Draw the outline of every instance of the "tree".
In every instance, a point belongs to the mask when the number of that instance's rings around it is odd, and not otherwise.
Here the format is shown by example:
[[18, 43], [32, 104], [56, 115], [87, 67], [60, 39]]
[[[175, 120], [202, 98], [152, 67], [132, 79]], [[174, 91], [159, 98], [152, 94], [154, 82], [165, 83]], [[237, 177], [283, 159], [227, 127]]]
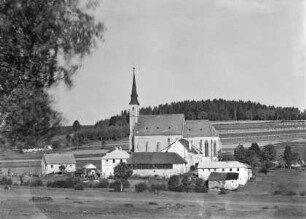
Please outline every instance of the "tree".
[[40, 141], [40, 138], [46, 135], [51, 128], [57, 126], [61, 123], [62, 119], [61, 115], [59, 113], [52, 109], [52, 100], [47, 93], [43, 90], [38, 90], [32, 91], [25, 88], [18, 88], [20, 89], [15, 89], [9, 97], [2, 100], [0, 104], [0, 114], [5, 117], [5, 121], [4, 126], [7, 131], [3, 133], [10, 143], [22, 148], [27, 145], [38, 146]]
[[81, 128], [81, 126], [78, 120], [75, 120], [72, 127], [74, 132], [76, 132], [80, 130]]
[[60, 165], [59, 168], [59, 169], [61, 172], [65, 171], [66, 167], [64, 165]]
[[255, 142], [253, 143], [252, 143], [249, 149], [250, 150], [254, 151], [259, 158], [261, 155], [261, 151], [259, 145]]
[[276, 157], [276, 150], [274, 146], [270, 144], [265, 146], [264, 147], [262, 153], [262, 158], [264, 162], [269, 161], [274, 161]]
[[245, 162], [246, 149], [245, 151], [244, 146], [239, 144], [235, 149], [234, 151], [234, 155], [236, 159], [237, 160], [241, 162]]
[[133, 172], [132, 168], [125, 163], [121, 162], [123, 163], [118, 164], [114, 169], [114, 174], [115, 178], [117, 178], [120, 182], [121, 189], [120, 190], [122, 193], [123, 189], [123, 181], [126, 181], [133, 173]]
[[291, 149], [291, 147], [287, 145], [285, 148], [284, 153], [284, 159], [286, 163], [286, 165], [288, 168], [292, 168], [291, 167], [293, 156]]
[[189, 175], [185, 175], [183, 178], [181, 184], [182, 182], [182, 186], [185, 191], [188, 192], [193, 190], [195, 186], [195, 178]]
[[[11, 141], [24, 141], [23, 137], [32, 138], [34, 132], [35, 140], [47, 131], [50, 126], [50, 111], [54, 115], [56, 114], [47, 100], [50, 98], [47, 90], [52, 86], [63, 80], [69, 87], [72, 83], [72, 75], [79, 69], [81, 61], [85, 56], [91, 53], [93, 48], [97, 45], [97, 41], [101, 39], [104, 28], [103, 24], [95, 21], [94, 17], [88, 12], [96, 6], [95, 0], [86, 2], [75, 0], [2, 0], [0, 6], [0, 46], [1, 50], [0, 59], [0, 124], [4, 122], [4, 130], [8, 130], [12, 133], [8, 136]], [[38, 114], [36, 108], [37, 104], [42, 110], [45, 106], [46, 111], [41, 110]], [[43, 95], [44, 101], [37, 101]], [[25, 135], [28, 131], [30, 135]], [[17, 115], [17, 119], [13, 118]]]

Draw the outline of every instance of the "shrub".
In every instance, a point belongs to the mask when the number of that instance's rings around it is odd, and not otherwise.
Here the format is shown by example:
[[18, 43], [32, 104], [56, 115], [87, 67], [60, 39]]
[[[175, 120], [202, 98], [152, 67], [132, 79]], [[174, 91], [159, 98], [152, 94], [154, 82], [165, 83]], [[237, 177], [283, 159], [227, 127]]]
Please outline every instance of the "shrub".
[[207, 188], [204, 180], [200, 178], [196, 178], [194, 191], [198, 193], [206, 193], [208, 192], [208, 188]]
[[113, 190], [115, 191], [119, 191], [120, 193], [121, 189], [121, 182], [122, 184], [122, 190], [126, 189], [124, 188], [129, 188], [130, 186], [130, 184], [128, 180], [115, 180], [114, 182], [110, 183], [109, 188], [115, 189]]
[[306, 196], [306, 191], [304, 191], [300, 193], [300, 196]]
[[195, 178], [193, 176], [185, 175], [182, 180], [182, 185], [183, 191], [188, 192], [193, 191], [195, 186]]
[[109, 186], [109, 181], [106, 179], [101, 179], [98, 183], [93, 186], [95, 188], [108, 188]]
[[0, 181], [0, 185], [7, 185], [11, 186], [12, 184], [13, 183], [11, 178], [3, 177]]
[[166, 191], [167, 190], [167, 186], [163, 183], [152, 183], [149, 187], [149, 191], [152, 192]]
[[219, 195], [223, 195], [227, 194], [226, 190], [223, 188], [221, 188], [219, 194]]
[[30, 185], [32, 187], [43, 186], [43, 183], [41, 179], [36, 179], [32, 181], [31, 180]]
[[180, 183], [180, 179], [178, 175], [174, 175], [172, 176], [171, 176], [168, 182], [168, 189], [171, 191], [181, 192], [183, 189], [183, 188]]
[[65, 180], [59, 180], [51, 182], [52, 181], [48, 181], [47, 186], [47, 187], [64, 188], [74, 188], [74, 186], [79, 182], [73, 178], [68, 178]]
[[81, 183], [77, 183], [74, 187], [75, 190], [84, 190], [84, 185]]
[[287, 192], [287, 195], [292, 196], [297, 195], [297, 193], [291, 190]]
[[135, 186], [135, 191], [138, 192], [143, 192], [147, 190], [148, 188], [148, 186], [146, 182], [139, 182], [141, 183], [137, 183]]

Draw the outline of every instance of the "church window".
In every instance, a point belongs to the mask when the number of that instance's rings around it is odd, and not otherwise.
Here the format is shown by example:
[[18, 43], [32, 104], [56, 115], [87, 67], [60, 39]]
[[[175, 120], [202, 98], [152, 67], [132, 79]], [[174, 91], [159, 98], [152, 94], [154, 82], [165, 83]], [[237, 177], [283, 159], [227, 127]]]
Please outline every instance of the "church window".
[[159, 152], [160, 150], [160, 142], [157, 142], [156, 152]]
[[200, 150], [202, 151], [202, 138], [199, 143]]
[[134, 107], [132, 107], [133, 112], [134, 111]]
[[51, 165], [51, 168], [53, 168], [53, 165]]
[[170, 138], [168, 138], [168, 145], [170, 145]]
[[237, 171], [239, 171], [239, 168], [237, 168]]
[[124, 160], [120, 159], [120, 163], [124, 162], [122, 161]]
[[217, 156], [217, 145], [215, 140], [214, 143], [214, 155]]
[[146, 130], [148, 130], [148, 127], [146, 127]]
[[190, 127], [189, 130], [190, 131], [191, 131]]
[[115, 163], [115, 159], [113, 159], [113, 163]]
[[209, 156], [208, 153], [208, 141], [205, 141], [205, 156], [208, 157]]
[[146, 146], [145, 151], [148, 152], [148, 142], [147, 140], [146, 144], [145, 148]]

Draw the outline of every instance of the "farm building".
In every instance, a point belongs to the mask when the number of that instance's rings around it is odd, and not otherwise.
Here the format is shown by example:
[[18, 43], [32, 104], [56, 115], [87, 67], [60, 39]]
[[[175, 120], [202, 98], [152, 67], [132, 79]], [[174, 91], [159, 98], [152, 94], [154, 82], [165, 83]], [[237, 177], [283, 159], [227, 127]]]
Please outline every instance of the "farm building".
[[84, 165], [82, 169], [84, 174], [86, 175], [84, 176], [95, 176], [98, 172], [97, 167], [94, 165], [90, 163], [91, 164], [88, 164]]
[[42, 158], [41, 164], [42, 170], [42, 174], [44, 175], [52, 173], [56, 173], [61, 172], [60, 167], [60, 166], [64, 166], [66, 172], [75, 172], [76, 168], [76, 161], [73, 154], [44, 154]]
[[106, 155], [101, 158], [101, 177], [106, 178], [110, 176], [114, 175], [114, 169], [119, 163], [123, 162], [127, 162], [127, 160], [130, 156], [130, 154], [126, 151], [125, 151], [120, 148], [115, 148], [106, 153]]
[[202, 161], [204, 157], [202, 152], [197, 148], [190, 143], [190, 142], [185, 139], [180, 139], [171, 144], [167, 147], [161, 150], [161, 152], [172, 152], [176, 153], [182, 157], [187, 163], [187, 169], [189, 170], [191, 166], [197, 166], [198, 163]]
[[205, 179], [203, 180], [208, 180], [211, 174], [211, 173], [215, 172], [228, 173], [238, 173], [239, 175], [238, 180], [237, 180], [239, 184], [244, 185], [246, 184], [248, 180], [252, 177], [252, 170], [250, 166], [246, 164], [236, 161], [222, 161], [218, 162], [203, 162], [199, 163], [198, 168], [198, 175], [199, 177]]
[[213, 161], [217, 159], [218, 152], [222, 147], [218, 133], [210, 123], [208, 120], [185, 120], [184, 114], [147, 115], [139, 115], [139, 104], [136, 86], [135, 73], [133, 77], [132, 91], [129, 111], [130, 118], [129, 122], [130, 126], [129, 147], [129, 150], [133, 152], [161, 152], [162, 149], [165, 148], [176, 141], [182, 138], [186, 139], [190, 143], [203, 153], [207, 160]]
[[170, 177], [171, 175], [182, 174], [187, 172], [187, 163], [181, 156], [176, 153], [169, 152], [138, 152], [132, 154], [128, 160], [128, 164], [132, 166], [134, 175], [147, 176], [157, 176]]
[[212, 172], [209, 177], [208, 180], [208, 188], [211, 189], [222, 189], [220, 188], [231, 190], [237, 189], [239, 186], [240, 185], [238, 181], [239, 174], [237, 173], [230, 173], [216, 172]]

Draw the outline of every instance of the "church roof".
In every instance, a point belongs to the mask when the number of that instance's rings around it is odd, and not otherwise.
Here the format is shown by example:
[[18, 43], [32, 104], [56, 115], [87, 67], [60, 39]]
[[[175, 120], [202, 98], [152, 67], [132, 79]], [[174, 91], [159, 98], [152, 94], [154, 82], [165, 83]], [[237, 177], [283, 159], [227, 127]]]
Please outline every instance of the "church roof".
[[164, 152], [168, 151], [176, 142], [178, 142], [189, 152], [195, 154], [199, 154], [203, 153], [190, 143], [189, 142], [189, 141], [185, 139], [181, 139], [179, 140], [174, 142], [162, 150]]
[[[133, 75], [133, 81], [132, 88], [131, 99], [129, 104], [132, 105], [139, 105], [138, 98], [137, 100], [138, 96], [136, 87], [135, 72]], [[135, 71], [135, 68], [133, 68], [133, 71]]]
[[140, 115], [138, 121], [138, 122], [135, 127], [135, 135], [138, 136], [142, 136], [163, 135], [182, 135], [183, 131], [184, 118], [184, 114], [166, 114], [164, 115]]
[[186, 120], [185, 123], [183, 135], [184, 138], [197, 137], [217, 137], [218, 135], [217, 131], [214, 128], [208, 120]]
[[134, 152], [128, 160], [128, 164], [183, 164], [187, 163], [183, 158], [176, 153], [166, 152], [136, 152], [135, 154]]

